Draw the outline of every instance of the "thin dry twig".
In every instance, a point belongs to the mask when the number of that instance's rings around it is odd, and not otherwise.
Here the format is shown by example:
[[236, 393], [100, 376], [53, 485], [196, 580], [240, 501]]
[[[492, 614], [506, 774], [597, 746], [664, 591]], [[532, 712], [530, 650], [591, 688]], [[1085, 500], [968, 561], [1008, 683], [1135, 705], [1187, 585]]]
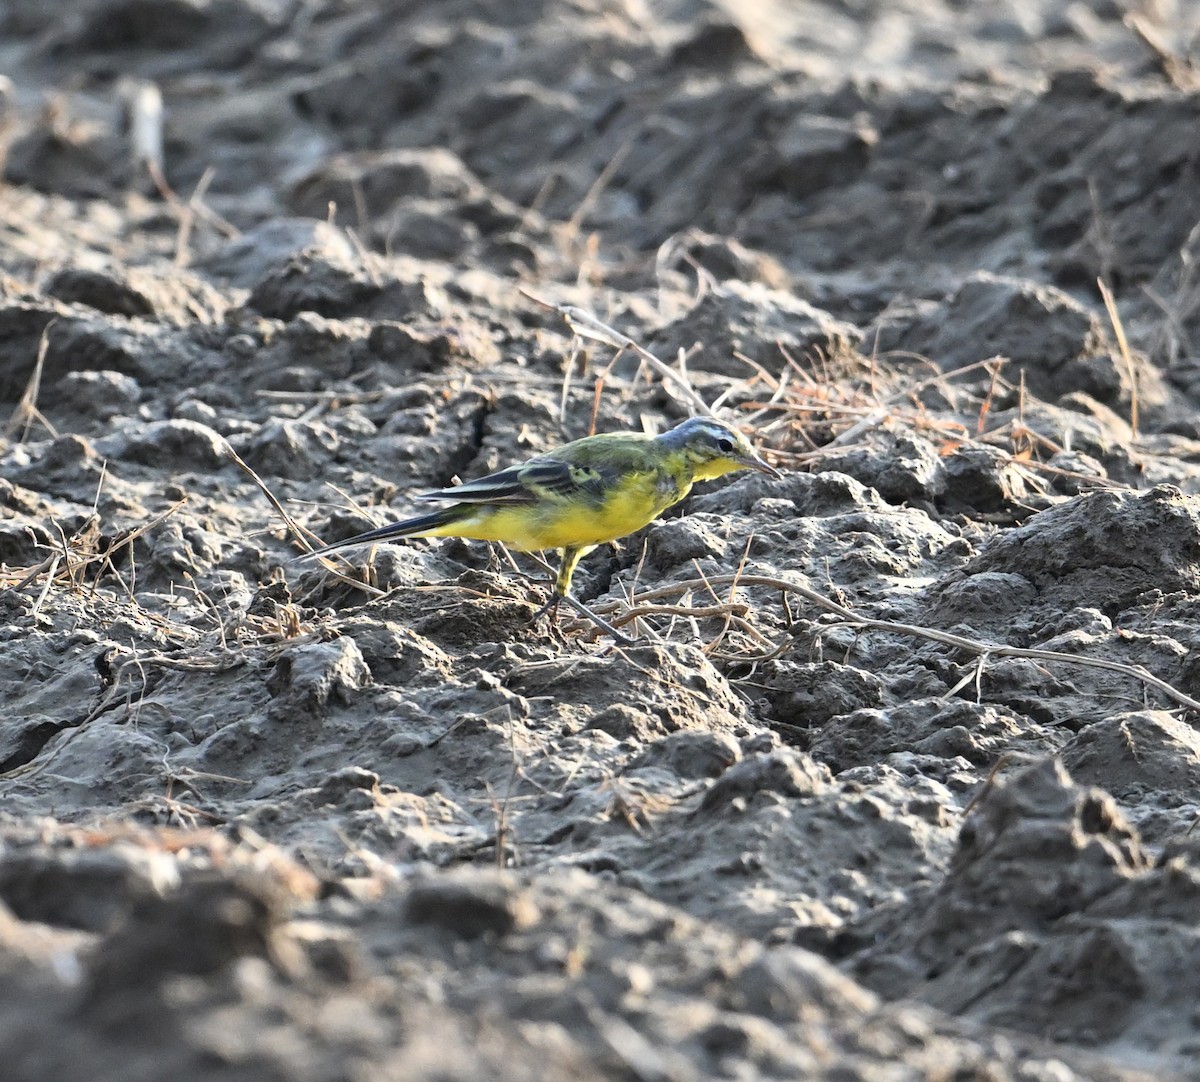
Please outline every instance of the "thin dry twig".
[[[174, 262], [177, 267], [186, 267], [190, 259], [190, 250], [191, 236], [199, 209], [203, 204], [204, 196], [216, 174], [215, 168], [210, 165], [203, 172], [187, 202], [179, 204], [176, 209], [178, 218]], [[161, 170], [158, 175], [162, 177]]]
[[714, 411], [693, 388], [688, 381], [663, 361], [632, 339], [604, 323], [595, 316], [581, 308], [571, 305], [563, 305], [547, 301], [523, 289], [522, 293], [532, 301], [559, 314], [578, 337], [603, 343], [617, 350], [631, 350], [679, 393], [693, 410], [704, 416], [715, 417]]
[[581, 199], [573, 213], [566, 223], [567, 236], [572, 237], [577, 235], [584, 219], [600, 195], [610, 182], [633, 147], [633, 139], [628, 139], [618, 147], [610, 159], [601, 170]]
[[36, 405], [40, 390], [41, 381], [48, 348], [50, 329], [58, 322], [56, 318], [50, 320], [42, 330], [34, 367], [20, 399], [5, 427], [5, 435], [10, 437], [20, 428], [21, 434], [18, 442], [25, 442], [34, 423], [38, 423], [54, 438], [58, 437], [58, 432]]
[[[99, 537], [98, 519], [94, 517], [88, 524], [68, 540], [56, 524], [58, 547], [53, 554], [34, 567], [14, 572], [22, 576], [16, 582], [0, 586], [0, 593], [7, 591], [17, 592], [37, 581], [44, 573], [46, 581], [30, 613], [31, 617], [36, 617], [55, 583], [73, 590], [81, 589], [83, 581], [83, 572], [94, 564], [98, 568], [93, 586], [106, 569], [115, 572], [114, 555], [176, 513], [187, 501], [185, 497], [148, 521], [114, 539], [102, 551], [94, 547]], [[137, 602], [131, 590], [126, 583], [126, 591], [132, 601]]]
[[[243, 470], [266, 497], [278, 515], [307, 554], [314, 552], [313, 540], [320, 544], [320, 539], [294, 519], [254, 469], [240, 457], [229, 443], [225, 441], [225, 450], [238, 467]], [[330, 573], [342, 581], [377, 597], [383, 597], [385, 592], [370, 584], [344, 574], [335, 567], [329, 557], [321, 557], [322, 563]]]
[[255, 392], [256, 397], [276, 401], [309, 404], [325, 404], [331, 408], [335, 405], [346, 405], [376, 402], [399, 394], [400, 390], [394, 386], [367, 391], [355, 392], [332, 390], [287, 391], [271, 390], [259, 390]]
[[1104, 280], [1099, 278], [1097, 283], [1116, 337], [1119, 353], [1126, 368], [1130, 384], [1130, 425], [1133, 437], [1136, 441], [1139, 434], [1139, 405], [1137, 368], [1128, 343], [1113, 293]]
[[[871, 629], [930, 640], [976, 655], [1007, 657], [1101, 669], [1129, 677], [1157, 690], [1187, 709], [1200, 711], [1200, 702], [1140, 666], [1103, 658], [1084, 657], [1058, 651], [1019, 647], [979, 640], [933, 628], [885, 620], [864, 616], [806, 586], [777, 577], [758, 575], [727, 575], [687, 581], [649, 591], [634, 600], [639, 603], [677, 595], [709, 585], [763, 586], [798, 595], [818, 607], [841, 617], [845, 626]], [[784, 640], [771, 653], [741, 660], [758, 663], [778, 657], [790, 647], [790, 640]], [[611, 611], [605, 606], [596, 606], [599, 612]]]
[[258, 474], [234, 449], [226, 440], [225, 451], [238, 467], [244, 471], [266, 497], [278, 515], [307, 552], [314, 551], [310, 538], [319, 541], [313, 534], [295, 520], [286, 510], [278, 499]]
[[[172, 188], [163, 172], [152, 162], [146, 163], [147, 170], [161, 197], [168, 203], [180, 219], [200, 217], [208, 222], [226, 237], [232, 239], [240, 236], [242, 231], [209, 207], [194, 193], [186, 204]], [[203, 175], [195, 190], [203, 192], [211, 181], [205, 181]], [[183, 238], [186, 242], [193, 226], [189, 220], [187, 231]], [[181, 237], [177, 234], [177, 245]], [[177, 258], [179, 250], [177, 246]]]

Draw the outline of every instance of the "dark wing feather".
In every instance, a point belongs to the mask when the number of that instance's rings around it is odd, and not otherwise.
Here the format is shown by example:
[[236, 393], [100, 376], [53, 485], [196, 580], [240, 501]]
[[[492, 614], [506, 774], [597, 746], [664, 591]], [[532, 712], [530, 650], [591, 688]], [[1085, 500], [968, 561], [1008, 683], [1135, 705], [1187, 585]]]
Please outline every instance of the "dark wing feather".
[[469, 503], [525, 504], [535, 502], [537, 495], [522, 483], [521, 475], [526, 466], [513, 466], [463, 484], [419, 494], [416, 499], [441, 501], [452, 500]]
[[490, 504], [532, 504], [543, 498], [566, 499], [585, 497], [594, 502], [601, 500], [607, 488], [606, 471], [590, 466], [569, 463], [549, 456], [540, 456], [524, 464], [512, 467], [463, 484], [420, 494], [417, 498], [423, 500], [451, 500], [467, 503]]
[[607, 472], [592, 465], [573, 464], [559, 460], [547, 458], [529, 463], [521, 471], [522, 481], [537, 492], [560, 499], [585, 498], [591, 502], [598, 502], [603, 499], [607, 488]]
[[599, 476], [594, 472], [546, 457], [540, 457], [518, 466], [512, 467], [460, 485], [421, 494], [417, 498], [424, 500], [454, 500], [460, 502], [486, 504], [531, 504], [544, 497], [569, 498], [585, 491]]
[[632, 474], [662, 472], [653, 439], [624, 434], [595, 436], [579, 440], [526, 462], [466, 483], [422, 494], [417, 498], [425, 500], [452, 500], [467, 503], [492, 504], [532, 504], [541, 499], [564, 500], [579, 498], [599, 506], [617, 481]]

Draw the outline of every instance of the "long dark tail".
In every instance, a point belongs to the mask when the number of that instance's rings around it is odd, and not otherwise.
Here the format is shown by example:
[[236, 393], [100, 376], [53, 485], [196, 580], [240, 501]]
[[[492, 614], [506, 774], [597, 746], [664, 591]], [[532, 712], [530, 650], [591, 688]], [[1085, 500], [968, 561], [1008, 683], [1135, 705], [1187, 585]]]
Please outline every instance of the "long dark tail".
[[469, 514], [469, 509], [454, 506], [386, 525], [331, 544], [304, 555], [301, 559], [311, 559], [330, 553], [366, 544], [400, 538], [425, 536], [433, 531], [452, 524]]

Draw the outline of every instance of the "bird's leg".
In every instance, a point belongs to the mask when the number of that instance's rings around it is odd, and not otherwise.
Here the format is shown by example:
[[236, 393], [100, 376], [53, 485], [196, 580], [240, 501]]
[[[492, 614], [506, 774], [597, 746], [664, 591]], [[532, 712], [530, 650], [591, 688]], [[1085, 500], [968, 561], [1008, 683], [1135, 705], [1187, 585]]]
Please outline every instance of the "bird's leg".
[[567, 548], [562, 550], [562, 556], [559, 570], [549, 600], [534, 616], [534, 622], [549, 612], [552, 620], [556, 621], [559, 603], [564, 601], [582, 615], [592, 621], [595, 625], [621, 645], [630, 646], [634, 645], [635, 641], [621, 632], [568, 593], [574, 570], [578, 562], [587, 550], [576, 548]]
[[535, 622], [545, 615], [550, 614], [552, 622], [556, 622], [559, 603], [568, 595], [571, 579], [575, 568], [584, 552], [577, 548], [566, 548], [561, 551], [560, 565], [549, 600], [535, 614], [533, 619]]

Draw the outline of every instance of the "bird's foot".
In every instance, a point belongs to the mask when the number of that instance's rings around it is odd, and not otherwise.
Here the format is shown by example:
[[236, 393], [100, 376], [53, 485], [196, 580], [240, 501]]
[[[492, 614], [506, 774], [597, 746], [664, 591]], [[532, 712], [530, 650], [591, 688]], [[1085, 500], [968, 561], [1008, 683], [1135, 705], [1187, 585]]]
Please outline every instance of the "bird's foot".
[[604, 633], [611, 636], [618, 645], [631, 646], [636, 644], [636, 640], [626, 635], [569, 594], [553, 593], [548, 601], [534, 615], [531, 622], [535, 623], [544, 616], [549, 615], [552, 626], [557, 626], [557, 615], [560, 602], [564, 601], [577, 612], [584, 616], [592, 622]]
[[536, 611], [531, 619], [531, 623], [536, 623], [543, 617], [549, 615], [551, 624], [557, 624], [557, 619], [558, 607], [562, 596], [556, 594], [552, 594], [549, 600], [540, 608]]
[[567, 594], [552, 599], [551, 603], [556, 613], [558, 601], [563, 600], [577, 612], [584, 616], [594, 624], [604, 633], [612, 637], [617, 644], [624, 646], [632, 646], [636, 644], [636, 640], [626, 635], [581, 602]]

